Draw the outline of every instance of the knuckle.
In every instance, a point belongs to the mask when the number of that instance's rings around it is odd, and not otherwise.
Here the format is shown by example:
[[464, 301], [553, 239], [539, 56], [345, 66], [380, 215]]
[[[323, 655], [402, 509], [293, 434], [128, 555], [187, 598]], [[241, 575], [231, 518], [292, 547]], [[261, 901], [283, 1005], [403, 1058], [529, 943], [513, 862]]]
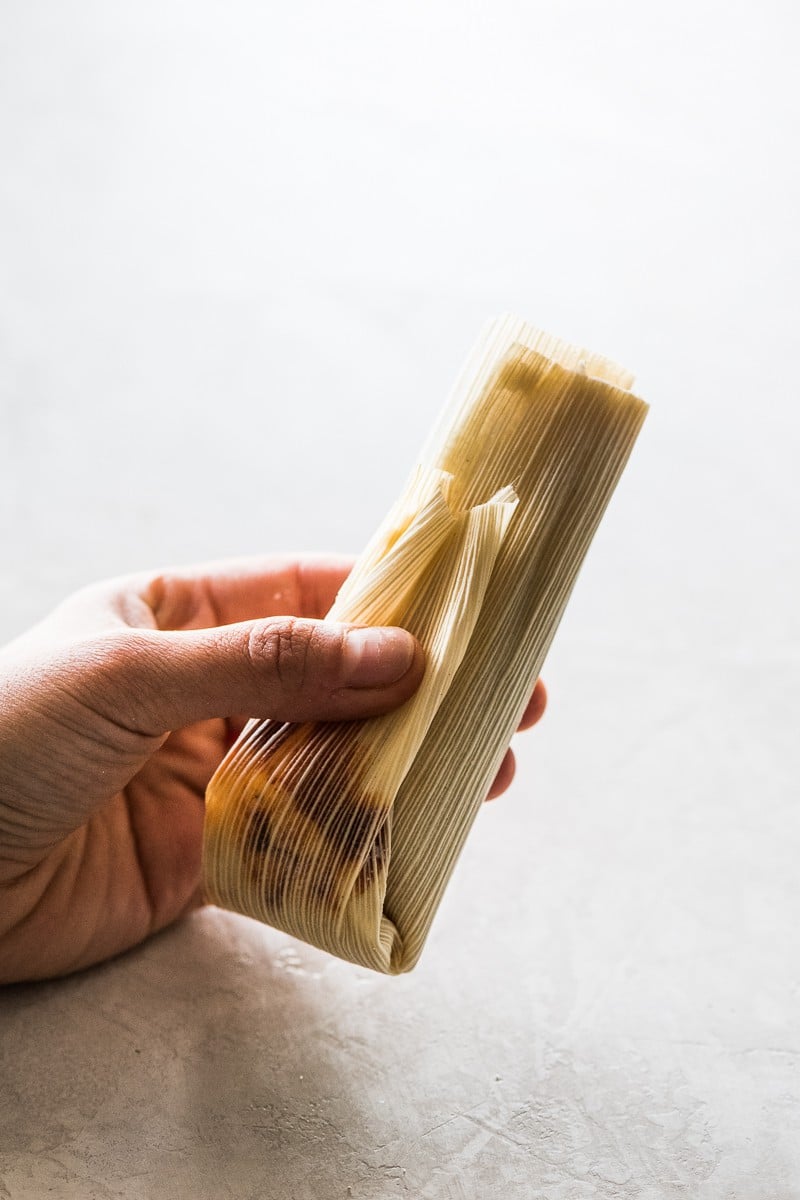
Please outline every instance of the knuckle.
[[189, 627], [193, 624], [197, 611], [199, 598], [198, 591], [192, 580], [175, 573], [161, 572], [152, 578], [144, 592], [144, 602], [152, 612], [157, 628], [161, 630], [175, 630]]
[[291, 693], [302, 692], [308, 683], [311, 670], [311, 639], [308, 628], [302, 621], [284, 618], [278, 621], [269, 621], [251, 633], [248, 646], [248, 654], [253, 665], [263, 672], [265, 666], [275, 675], [283, 691]]

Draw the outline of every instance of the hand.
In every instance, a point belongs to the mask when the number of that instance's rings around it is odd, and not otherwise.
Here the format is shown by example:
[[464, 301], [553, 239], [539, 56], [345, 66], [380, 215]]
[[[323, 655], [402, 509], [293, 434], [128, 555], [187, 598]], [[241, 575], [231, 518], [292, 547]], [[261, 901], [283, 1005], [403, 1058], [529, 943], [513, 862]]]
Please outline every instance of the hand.
[[[288, 720], [365, 718], [390, 710], [409, 698], [424, 674], [424, 655], [412, 636], [401, 630], [362, 630], [321, 621], [352, 564], [347, 560], [316, 559], [294, 562], [275, 559], [217, 564], [197, 569], [119, 579], [78, 591], [37, 626], [0, 652], [0, 762], [0, 982], [50, 977], [88, 966], [130, 947], [202, 903], [200, 862], [204, 789], [247, 714]], [[538, 684], [520, 728], [533, 724], [544, 710], [545, 693]], [[510, 750], [489, 795], [499, 795], [514, 777]]]

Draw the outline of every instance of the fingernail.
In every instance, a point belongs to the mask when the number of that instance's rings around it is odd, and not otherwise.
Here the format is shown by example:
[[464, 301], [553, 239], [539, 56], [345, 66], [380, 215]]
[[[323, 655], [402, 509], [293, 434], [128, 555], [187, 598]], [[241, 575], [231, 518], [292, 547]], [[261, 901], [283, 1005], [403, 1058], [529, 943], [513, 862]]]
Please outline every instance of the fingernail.
[[415, 655], [415, 641], [411, 635], [400, 629], [363, 628], [351, 631], [345, 639], [344, 658], [344, 673], [346, 685], [358, 687], [385, 686], [398, 680], [410, 669]]

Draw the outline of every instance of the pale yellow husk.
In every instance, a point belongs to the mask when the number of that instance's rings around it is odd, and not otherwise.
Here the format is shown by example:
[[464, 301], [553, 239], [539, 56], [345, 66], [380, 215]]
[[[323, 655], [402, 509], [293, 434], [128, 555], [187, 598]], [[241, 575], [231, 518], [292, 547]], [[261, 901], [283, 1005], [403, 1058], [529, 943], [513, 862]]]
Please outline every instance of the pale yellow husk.
[[204, 844], [204, 883], [211, 902], [258, 918], [341, 957], [389, 974], [414, 967], [464, 841], [530, 695], [586, 552], [639, 431], [648, 407], [629, 391], [633, 378], [612, 363], [538, 332], [516, 318], [501, 318], [487, 326], [425, 447], [408, 485], [355, 566], [329, 615], [334, 620], [371, 624], [400, 624], [415, 633], [427, 651], [426, 677], [412, 700], [388, 716], [344, 724], [289, 725], [271, 721], [250, 724], [217, 771], [208, 788]]

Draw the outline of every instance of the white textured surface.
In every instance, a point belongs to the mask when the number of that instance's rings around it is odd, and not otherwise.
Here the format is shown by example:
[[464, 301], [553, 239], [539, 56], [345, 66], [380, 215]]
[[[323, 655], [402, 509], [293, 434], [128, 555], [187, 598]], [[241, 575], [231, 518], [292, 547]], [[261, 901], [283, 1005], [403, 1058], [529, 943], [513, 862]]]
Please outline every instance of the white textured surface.
[[480, 817], [417, 973], [397, 981], [373, 977], [234, 916], [207, 911], [108, 966], [65, 981], [0, 994], [0, 1197], [177, 1198], [507, 1200], [789, 1200], [800, 1196], [799, 680], [798, 369], [800, 248], [796, 5], [784, 3], [445, 3], [73, 3], [10, 0], [0, 40], [0, 535], [3, 551], [0, 632], [9, 636], [87, 579], [144, 566], [274, 548], [359, 548], [394, 497], [468, 346], [486, 315], [509, 309], [634, 367], [653, 412], [581, 578], [547, 668], [552, 703], [545, 722], [523, 741], [514, 791]]

